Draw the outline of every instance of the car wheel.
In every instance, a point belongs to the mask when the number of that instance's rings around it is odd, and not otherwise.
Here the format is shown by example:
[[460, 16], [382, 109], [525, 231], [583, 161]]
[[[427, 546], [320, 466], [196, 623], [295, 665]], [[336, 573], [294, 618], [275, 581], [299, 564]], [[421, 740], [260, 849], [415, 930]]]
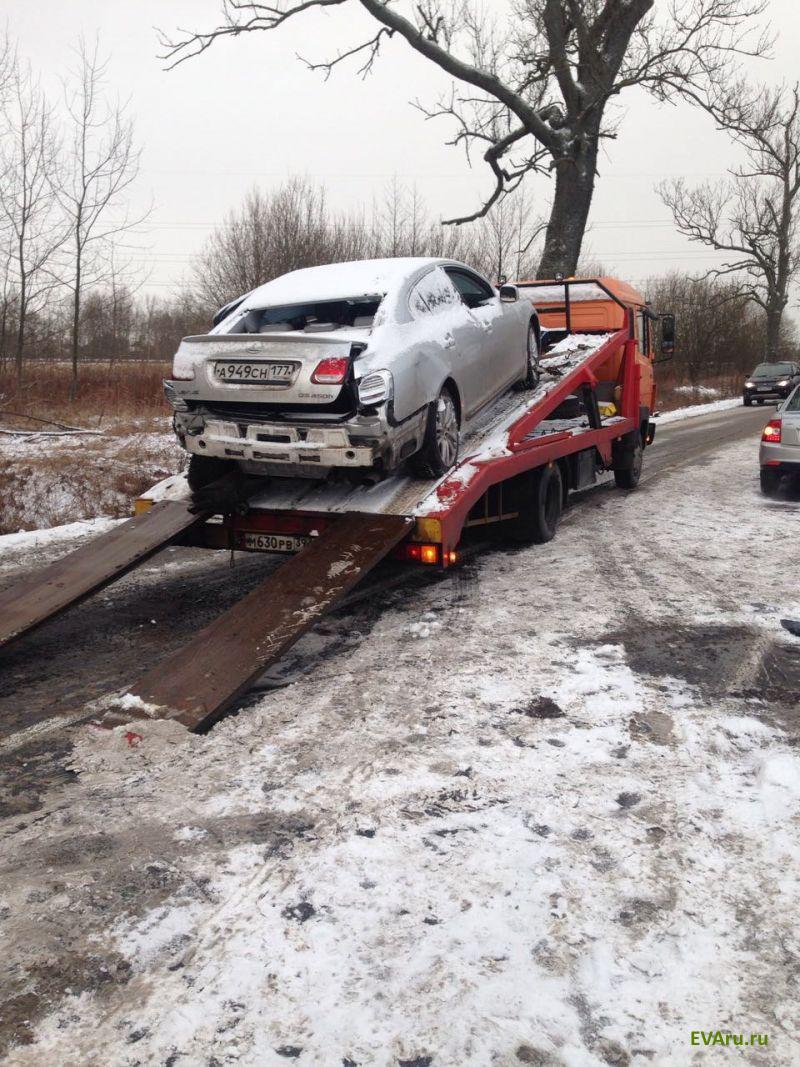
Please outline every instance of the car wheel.
[[619, 469], [614, 470], [615, 484], [620, 488], [627, 490], [633, 490], [638, 486], [641, 476], [643, 461], [643, 448], [641, 435], [637, 430], [623, 451], [621, 458], [625, 465]]
[[541, 376], [540, 356], [535, 327], [532, 321], [528, 326], [527, 340], [526, 373], [524, 377], [514, 384], [514, 389], [520, 391], [533, 389], [537, 386]]
[[519, 514], [517, 518], [508, 524], [508, 533], [511, 539], [519, 543], [547, 543], [555, 536], [562, 514], [564, 499], [564, 488], [561, 473], [557, 464], [553, 463], [522, 476], [517, 487], [517, 507]]
[[750, 397], [745, 396], [744, 398], [743, 396], [743, 405], [746, 406], [752, 406], [752, 398]]
[[459, 443], [459, 426], [458, 411], [455, 399], [450, 389], [445, 385], [434, 403], [429, 406], [423, 443], [420, 449], [410, 460], [410, 465], [413, 472], [419, 478], [428, 479], [440, 477], [455, 465], [458, 457]]
[[777, 492], [781, 478], [779, 471], [761, 467], [760, 472], [760, 485], [761, 491], [764, 495], [771, 496]]
[[216, 457], [191, 454], [187, 475], [187, 479], [190, 489], [194, 492], [201, 489], [231, 473], [237, 467], [233, 461]]
[[764, 403], [764, 399], [759, 399], [761, 398], [757, 399], [757, 402], [759, 405], [763, 405]]

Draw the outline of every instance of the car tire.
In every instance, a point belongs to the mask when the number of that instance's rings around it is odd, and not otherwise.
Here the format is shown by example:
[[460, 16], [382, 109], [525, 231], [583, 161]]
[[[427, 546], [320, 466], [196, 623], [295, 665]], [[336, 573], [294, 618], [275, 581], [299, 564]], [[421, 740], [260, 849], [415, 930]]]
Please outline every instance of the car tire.
[[763, 406], [764, 402], [764, 399], [759, 398], [758, 397], [757, 402], [760, 406]]
[[235, 462], [217, 457], [192, 454], [190, 458], [187, 474], [187, 481], [191, 490], [195, 492], [226, 476], [236, 469]]
[[750, 397], [743, 397], [743, 405], [746, 406], [752, 406], [752, 398]]
[[540, 544], [549, 542], [555, 535], [562, 515], [565, 493], [561, 471], [555, 462], [520, 477], [517, 487], [517, 501], [518, 517], [508, 523], [508, 535], [513, 542], [524, 544]]
[[441, 477], [457, 463], [459, 448], [459, 426], [458, 409], [454, 395], [449, 386], [444, 386], [436, 400], [429, 406], [422, 445], [418, 452], [411, 457], [409, 463], [413, 474], [418, 478], [428, 480]]
[[762, 494], [769, 496], [773, 496], [777, 492], [781, 478], [780, 472], [772, 469], [762, 467], [760, 470], [760, 486]]
[[614, 469], [615, 482], [617, 487], [628, 491], [636, 489], [640, 480], [643, 462], [643, 447], [641, 434], [638, 430], [624, 437], [615, 450], [614, 461], [620, 463], [619, 469]]
[[534, 322], [530, 321], [528, 329], [527, 338], [526, 375], [514, 384], [513, 388], [518, 391], [535, 389], [541, 377], [540, 354]]

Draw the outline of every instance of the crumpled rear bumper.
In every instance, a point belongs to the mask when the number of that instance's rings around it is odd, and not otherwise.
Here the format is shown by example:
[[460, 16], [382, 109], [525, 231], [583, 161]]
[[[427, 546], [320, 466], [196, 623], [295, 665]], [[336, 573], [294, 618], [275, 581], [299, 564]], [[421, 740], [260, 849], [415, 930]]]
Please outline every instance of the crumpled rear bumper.
[[345, 427], [298, 426], [283, 424], [260, 423], [245, 425], [241, 434], [238, 423], [207, 419], [202, 435], [185, 437], [185, 445], [188, 451], [199, 455], [212, 456], [247, 462], [267, 462], [272, 464], [307, 465], [323, 468], [340, 467], [372, 467], [382, 455], [378, 443], [355, 443]]

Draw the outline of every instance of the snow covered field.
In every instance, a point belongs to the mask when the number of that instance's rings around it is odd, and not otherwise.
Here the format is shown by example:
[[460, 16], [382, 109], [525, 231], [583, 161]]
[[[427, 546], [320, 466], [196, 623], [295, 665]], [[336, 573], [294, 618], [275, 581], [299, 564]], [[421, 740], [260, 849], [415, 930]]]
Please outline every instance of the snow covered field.
[[[54, 792], [35, 816], [8, 821], [0, 879], [6, 1007], [23, 1015], [7, 1064], [186, 1065], [475, 1067], [645, 1065], [739, 1062], [785, 1067], [800, 1062], [797, 963], [800, 643], [779, 628], [781, 616], [800, 617], [796, 566], [799, 502], [759, 496], [753, 441], [726, 447], [702, 466], [661, 476], [633, 495], [600, 490], [574, 506], [550, 546], [484, 554], [459, 575], [331, 619], [302, 641], [265, 688], [240, 715], [198, 738], [171, 724], [135, 725], [141, 739], [81, 726], [70, 763], [76, 779]], [[768, 1034], [769, 1047], [721, 1050], [692, 1046], [692, 1030]]]

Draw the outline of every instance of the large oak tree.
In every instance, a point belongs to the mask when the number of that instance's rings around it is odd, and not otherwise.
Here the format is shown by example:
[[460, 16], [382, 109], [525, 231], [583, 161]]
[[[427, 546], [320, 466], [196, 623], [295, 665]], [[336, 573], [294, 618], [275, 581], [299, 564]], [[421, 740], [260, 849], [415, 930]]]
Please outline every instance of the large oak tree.
[[492, 191], [478, 211], [447, 222], [460, 223], [482, 216], [530, 172], [555, 173], [555, 189], [538, 276], [575, 272], [593, 196], [601, 139], [615, 136], [615, 119], [608, 105], [628, 88], [639, 87], [661, 100], [699, 97], [711, 82], [725, 80], [737, 55], [763, 53], [767, 43], [754, 24], [765, 7], [763, 0], [668, 0], [657, 13], [654, 0], [512, 0], [504, 12], [491, 16], [468, 0], [428, 0], [406, 5], [383, 0], [279, 0], [275, 4], [237, 0], [224, 0], [220, 24], [207, 31], [191, 31], [163, 40], [167, 62], [174, 65], [208, 49], [218, 38], [274, 29], [317, 8], [340, 8], [360, 6], [375, 22], [375, 31], [335, 56], [307, 61], [311, 67], [329, 72], [335, 65], [354, 59], [362, 74], [368, 73], [386, 42], [397, 36], [454, 80], [451, 94], [433, 106], [422, 106], [427, 115], [447, 116], [455, 123], [453, 141], [471, 150], [479, 148], [495, 179]]

